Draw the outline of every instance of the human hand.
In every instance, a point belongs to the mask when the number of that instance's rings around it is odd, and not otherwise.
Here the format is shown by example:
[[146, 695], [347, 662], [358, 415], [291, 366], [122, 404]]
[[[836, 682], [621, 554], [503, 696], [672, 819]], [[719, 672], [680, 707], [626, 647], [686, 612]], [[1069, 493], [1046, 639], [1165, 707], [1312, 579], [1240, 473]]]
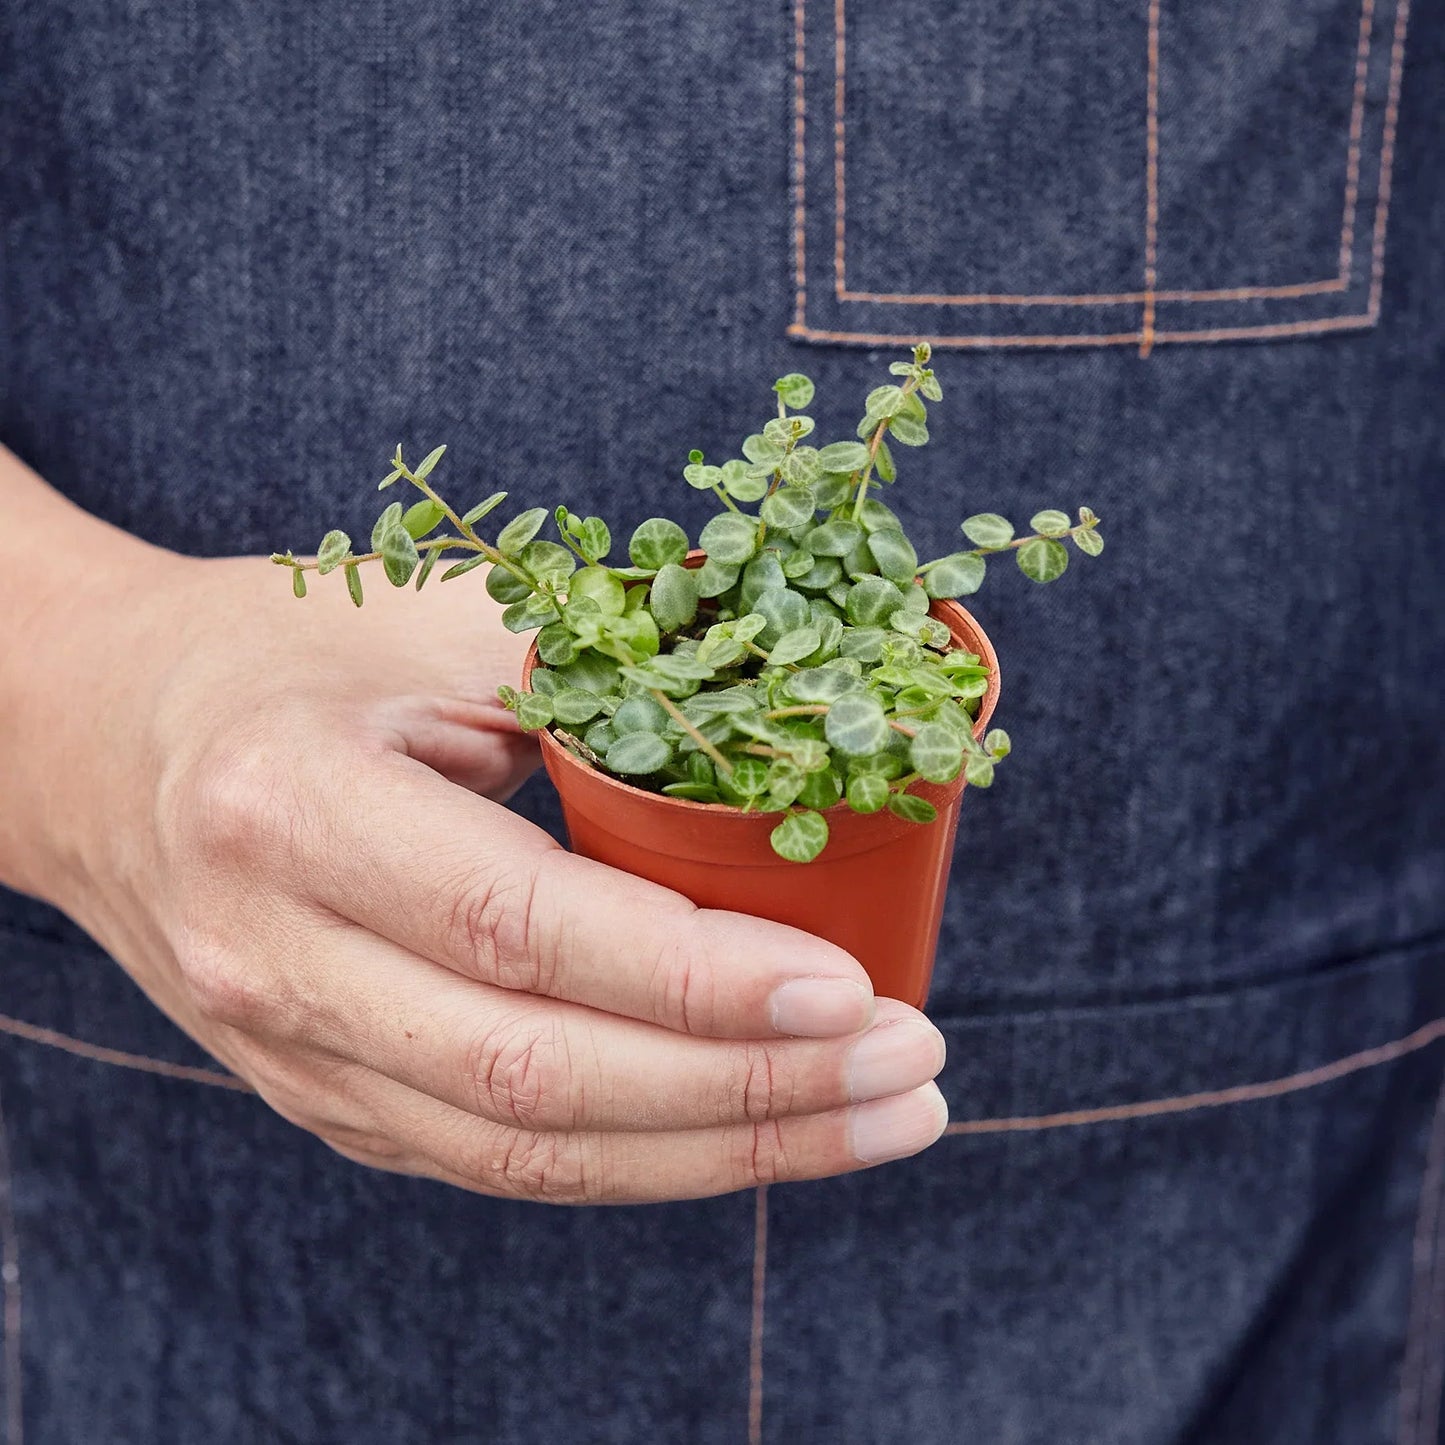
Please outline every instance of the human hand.
[[149, 552], [142, 568], [121, 548], [114, 567], [67, 594], [46, 619], [51, 675], [36, 677], [24, 698], [23, 743], [43, 783], [9, 780], [44, 839], [23, 885], [65, 908], [121, 962], [160, 1007], [282, 1114], [352, 1159], [497, 1195], [592, 1203], [689, 1198], [777, 1180], [825, 1176], [919, 1151], [941, 1134], [947, 1111], [932, 1080], [943, 1063], [943, 1037], [913, 1008], [874, 998], [861, 966], [837, 948], [796, 930], [736, 914], [700, 910], [670, 891], [570, 854], [500, 803], [535, 764], [534, 746], [493, 699], [497, 683], [516, 680], [526, 640], [506, 633], [481, 589], [438, 586], [419, 595], [375, 588], [359, 614], [336, 586], [297, 603], [260, 558], [199, 561]]

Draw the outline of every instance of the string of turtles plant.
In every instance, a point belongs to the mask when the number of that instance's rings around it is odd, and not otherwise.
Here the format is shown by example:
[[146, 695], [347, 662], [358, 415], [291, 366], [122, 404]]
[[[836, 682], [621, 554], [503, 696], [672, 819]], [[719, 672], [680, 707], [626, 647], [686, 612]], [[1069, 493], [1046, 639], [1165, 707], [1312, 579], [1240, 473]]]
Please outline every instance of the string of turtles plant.
[[[1003, 515], [981, 512], [960, 524], [971, 547], [922, 562], [893, 511], [875, 494], [897, 479], [892, 443], [915, 448], [928, 442], [927, 403], [942, 396], [926, 343], [889, 368], [894, 380], [869, 392], [856, 439], [811, 446], [813, 382], [794, 373], [775, 382], [777, 415], [742, 442], [742, 455], [715, 466], [693, 450], [682, 473], [689, 486], [715, 494], [722, 508], [700, 531], [701, 565], [687, 566], [691, 539], [676, 521], [651, 517], [632, 532], [624, 565], [612, 560], [612, 534], [603, 519], [535, 506], [514, 517], [489, 541], [477, 528], [508, 496], [500, 490], [463, 512], [444, 499], [430, 479], [446, 448], [439, 446], [412, 469], [398, 448], [380, 489], [404, 482], [422, 494], [409, 508], [394, 500], [378, 518], [365, 554], [340, 530], [327, 532], [313, 561], [277, 553], [271, 560], [290, 569], [296, 596], [306, 596], [306, 573], [342, 571], [353, 602], [363, 604], [362, 564], [379, 561], [389, 583], [422, 587], [446, 553], [465, 553], [440, 575], [444, 582], [487, 564], [486, 586], [511, 631], [539, 630], [530, 691], [499, 690], [525, 730], [548, 728], [575, 755], [633, 785], [695, 802], [780, 813], [771, 845], [786, 860], [811, 862], [828, 842], [826, 810], [841, 801], [860, 814], [889, 810], [912, 823], [929, 823], [937, 810], [909, 788], [918, 781], [988, 786], [1011, 744], [1001, 728], [975, 740], [974, 723], [990, 674], [977, 655], [954, 647], [949, 626], [929, 615], [930, 602], [977, 592], [991, 556], [1011, 551], [1024, 576], [1043, 584], [1062, 576], [1069, 562], [1066, 539], [1091, 556], [1104, 547], [1094, 512], [1039, 511], [1021, 536]], [[550, 518], [559, 541], [538, 537]]]

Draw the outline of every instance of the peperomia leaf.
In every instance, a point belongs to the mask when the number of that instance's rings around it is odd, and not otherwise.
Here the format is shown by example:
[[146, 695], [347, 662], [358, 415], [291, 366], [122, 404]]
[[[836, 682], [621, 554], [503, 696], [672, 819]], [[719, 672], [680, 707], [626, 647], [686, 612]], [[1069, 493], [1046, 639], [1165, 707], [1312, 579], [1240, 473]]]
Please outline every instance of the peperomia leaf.
[[1039, 538], [1025, 543], [1017, 552], [1018, 566], [1025, 576], [1038, 583], [1047, 583], [1062, 575], [1068, 565], [1068, 553], [1062, 543], [1052, 538]]
[[789, 861], [800, 863], [810, 862], [822, 852], [828, 842], [828, 824], [818, 812], [800, 811], [791, 813], [773, 829], [770, 836], [773, 849], [780, 856]]
[[852, 756], [860, 756], [881, 751], [889, 741], [889, 726], [882, 706], [876, 697], [866, 692], [853, 692], [842, 695], [830, 705], [825, 722], [825, 736], [829, 744], [839, 752]]

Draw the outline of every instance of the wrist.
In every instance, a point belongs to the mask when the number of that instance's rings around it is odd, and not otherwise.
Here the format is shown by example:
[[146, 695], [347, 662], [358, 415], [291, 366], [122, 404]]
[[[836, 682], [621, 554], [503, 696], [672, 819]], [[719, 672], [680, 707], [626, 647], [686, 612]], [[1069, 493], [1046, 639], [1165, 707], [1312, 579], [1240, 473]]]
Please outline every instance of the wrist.
[[[0, 655], [0, 882], [66, 909], [86, 868], [85, 832], [95, 811], [90, 805], [105, 783], [96, 775], [124, 766], [125, 726], [117, 711], [116, 677], [137, 667], [147, 648], [144, 630], [137, 627], [136, 601], [183, 559], [135, 539], [74, 507], [0, 454], [0, 512], [6, 524], [0, 553], [0, 610], [8, 619]], [[63, 549], [36, 547], [36, 537], [63, 538]]]

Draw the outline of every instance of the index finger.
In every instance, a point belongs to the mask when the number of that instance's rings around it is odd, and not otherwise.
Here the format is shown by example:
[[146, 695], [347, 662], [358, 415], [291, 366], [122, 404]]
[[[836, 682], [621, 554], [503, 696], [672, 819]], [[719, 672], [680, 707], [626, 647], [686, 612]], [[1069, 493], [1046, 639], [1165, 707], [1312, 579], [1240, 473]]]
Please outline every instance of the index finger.
[[548, 834], [504, 808], [448, 783], [423, 765], [398, 754], [345, 796], [322, 839], [327, 854], [312, 871], [315, 901], [418, 954], [481, 981], [587, 1005], [685, 1032], [716, 1037], [831, 1036], [856, 1032], [872, 1019], [874, 1002], [871, 984], [861, 965], [844, 950], [801, 930], [738, 913], [700, 908], [668, 889], [564, 851]]

